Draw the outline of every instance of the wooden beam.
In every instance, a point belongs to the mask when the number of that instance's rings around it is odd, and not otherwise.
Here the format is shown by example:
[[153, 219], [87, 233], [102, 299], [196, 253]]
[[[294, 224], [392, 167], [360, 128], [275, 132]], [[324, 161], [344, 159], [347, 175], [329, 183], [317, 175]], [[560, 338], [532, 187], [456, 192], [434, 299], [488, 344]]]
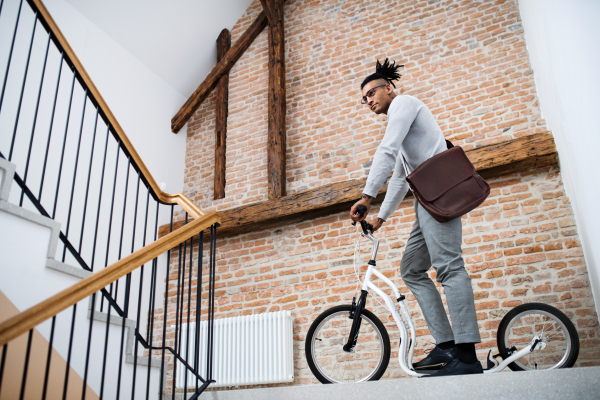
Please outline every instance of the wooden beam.
[[[276, 4], [272, 4], [278, 2], [278, 0], [260, 0], [263, 10], [267, 16], [269, 25], [276, 25], [280, 18], [280, 14], [277, 8], [279, 6]], [[281, 17], [282, 20], [282, 14]]]
[[556, 148], [552, 134], [535, 134], [516, 139], [472, 149], [466, 152], [477, 171], [485, 171], [493, 168], [497, 168], [528, 160], [537, 156], [543, 156], [551, 154], [556, 154]]
[[111, 126], [125, 148], [140, 170], [141, 174], [157, 196], [159, 200], [167, 204], [178, 204], [193, 218], [197, 218], [205, 213], [182, 193], [173, 194], [169, 194], [162, 191], [147, 168], [125, 133], [114, 115], [73, 50], [41, 0], [27, 0], [33, 10], [37, 10], [45, 27], [52, 31], [53, 35], [52, 39], [58, 49], [63, 51], [72, 64], [73, 68], [77, 70], [77, 78], [83, 86], [87, 88], [90, 95], [96, 101], [107, 124]]
[[282, 197], [286, 195], [286, 137], [285, 122], [286, 108], [285, 75], [284, 23], [284, 0], [260, 0], [269, 20], [268, 42], [269, 54], [268, 68], [269, 72], [268, 91], [268, 163], [267, 167], [268, 175], [268, 198], [273, 199]]
[[[228, 94], [229, 74], [227, 73], [220, 78], [216, 88], [216, 104], [215, 117], [216, 121], [215, 138], [215, 160], [214, 183], [214, 200], [225, 198], [225, 185], [226, 147], [227, 127], [228, 105]], [[231, 37], [230, 33], [227, 29], [223, 29], [220, 34], [217, 40], [217, 62], [221, 61], [231, 47]]]
[[252, 24], [236, 42], [225, 55], [215, 66], [189, 99], [185, 103], [173, 118], [171, 122], [172, 132], [177, 133], [194, 113], [199, 106], [215, 87], [222, 76], [228, 72], [261, 32], [267, 24], [267, 17], [263, 10]]
[[90, 296], [141, 266], [195, 235], [210, 226], [221, 221], [220, 214], [216, 212], [211, 212], [193, 221], [186, 226], [167, 235], [107, 267], [76, 283], [44, 301], [5, 321], [0, 324], [0, 346], [5, 344], [69, 307]]
[[[222, 211], [222, 223], [218, 233], [219, 238], [227, 237], [262, 229], [271, 228], [295, 222], [349, 210], [349, 206], [359, 199], [365, 184], [365, 179], [333, 183], [284, 197]], [[558, 158], [552, 134], [536, 134], [516, 139], [473, 149], [466, 152], [478, 172], [487, 179], [535, 168], [557, 164]], [[387, 188], [383, 186], [373, 204], [382, 202]], [[169, 225], [160, 228], [159, 237], [169, 232]], [[182, 225], [175, 223], [174, 229]]]

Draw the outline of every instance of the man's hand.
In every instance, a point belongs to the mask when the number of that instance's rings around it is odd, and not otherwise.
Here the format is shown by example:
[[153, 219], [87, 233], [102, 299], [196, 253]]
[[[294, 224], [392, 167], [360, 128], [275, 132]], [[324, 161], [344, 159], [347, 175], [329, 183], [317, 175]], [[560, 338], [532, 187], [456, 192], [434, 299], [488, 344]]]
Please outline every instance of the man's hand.
[[[350, 216], [351, 219], [356, 222], [364, 220], [368, 214], [370, 210], [372, 197], [365, 194], [363, 194], [361, 199], [357, 202], [351, 207]], [[357, 211], [358, 206], [362, 204], [367, 208], [367, 210], [362, 217], [360, 217]]]
[[382, 225], [385, 221], [383, 219], [379, 218], [376, 218], [372, 220], [371, 219], [370, 223], [373, 227], [373, 232], [377, 231]]

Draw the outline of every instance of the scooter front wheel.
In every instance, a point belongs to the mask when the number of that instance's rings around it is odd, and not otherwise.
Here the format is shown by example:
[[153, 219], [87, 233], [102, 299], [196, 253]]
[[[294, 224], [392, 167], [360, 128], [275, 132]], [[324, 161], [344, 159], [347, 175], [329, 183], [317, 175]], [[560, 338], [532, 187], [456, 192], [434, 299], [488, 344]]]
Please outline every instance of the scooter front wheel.
[[534, 338], [539, 337], [541, 341], [533, 351], [508, 365], [510, 369], [514, 371], [547, 369], [566, 368], [572, 367], [577, 359], [579, 351], [579, 338], [574, 325], [564, 313], [552, 306], [541, 303], [528, 303], [516, 307], [506, 314], [499, 325], [497, 337], [497, 342], [500, 353], [508, 355], [513, 347], [520, 349], [529, 344]]
[[370, 311], [363, 309], [361, 316], [361, 324], [356, 345], [351, 351], [344, 351], [343, 346], [347, 343], [353, 320], [351, 317], [352, 305], [341, 305], [327, 310], [317, 317], [308, 331], [305, 343], [305, 353], [308, 364], [315, 377], [322, 383], [350, 383], [377, 380], [383, 375], [388, 365], [390, 357], [390, 342], [388, 334], [382, 322]]

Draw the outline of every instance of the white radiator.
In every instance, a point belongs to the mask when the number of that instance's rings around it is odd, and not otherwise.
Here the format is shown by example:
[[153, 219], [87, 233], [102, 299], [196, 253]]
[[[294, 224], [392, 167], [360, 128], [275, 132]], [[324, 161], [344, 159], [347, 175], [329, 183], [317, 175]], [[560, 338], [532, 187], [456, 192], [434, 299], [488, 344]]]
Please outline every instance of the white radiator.
[[[251, 385], [293, 381], [293, 318], [290, 311], [276, 312], [214, 320], [213, 353], [213, 378], [216, 382], [209, 386]], [[200, 325], [200, 338], [199, 342], [200, 354], [199, 362], [200, 366], [199, 371], [202, 378], [207, 379], [206, 363], [207, 333], [208, 325], [207, 321], [202, 321]], [[195, 337], [196, 323], [190, 323], [188, 364], [194, 367]], [[178, 361], [176, 384], [178, 388], [184, 388], [184, 365]], [[179, 326], [182, 330], [181, 352], [185, 359], [187, 340], [187, 324]], [[196, 379], [192, 372], [187, 372], [187, 384], [188, 388], [196, 386]]]

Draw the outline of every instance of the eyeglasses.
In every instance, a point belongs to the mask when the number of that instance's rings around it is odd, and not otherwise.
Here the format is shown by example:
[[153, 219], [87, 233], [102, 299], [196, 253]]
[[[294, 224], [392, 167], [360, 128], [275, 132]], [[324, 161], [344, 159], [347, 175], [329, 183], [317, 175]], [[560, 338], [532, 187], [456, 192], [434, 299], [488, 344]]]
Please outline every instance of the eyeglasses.
[[383, 84], [372, 88], [367, 92], [365, 96], [362, 97], [361, 104], [367, 104], [367, 98], [373, 97], [375, 93], [376, 89], [382, 87], [387, 86], [387, 84]]

